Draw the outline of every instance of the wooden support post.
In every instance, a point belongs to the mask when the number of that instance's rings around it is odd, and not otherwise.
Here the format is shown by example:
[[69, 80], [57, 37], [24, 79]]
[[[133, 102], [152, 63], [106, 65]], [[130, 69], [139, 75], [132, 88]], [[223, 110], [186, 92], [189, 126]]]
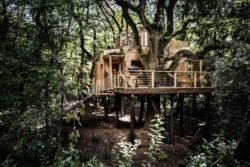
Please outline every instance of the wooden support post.
[[112, 60], [112, 56], [109, 56], [109, 65], [110, 79], [110, 85], [109, 89], [112, 89], [113, 87], [113, 73]]
[[174, 87], [177, 87], [177, 75], [175, 71], [174, 74]]
[[164, 93], [164, 95], [163, 99], [164, 97], [163, 102], [164, 116], [164, 122], [166, 125], [167, 120], [167, 116], [166, 103], [166, 95]]
[[193, 94], [192, 97], [193, 95], [192, 102], [192, 113], [193, 117], [195, 117], [196, 119], [197, 113], [197, 94]]
[[95, 96], [93, 97], [94, 99], [93, 103], [94, 101], [94, 105], [91, 111], [92, 114], [95, 108], [96, 108], [97, 102], [97, 97]]
[[154, 88], [155, 78], [155, 72], [153, 70], [151, 73], [151, 80], [152, 78], [151, 83], [152, 81], [151, 86], [153, 88]]
[[123, 113], [124, 116], [126, 114], [127, 108], [129, 104], [130, 99], [127, 95], [125, 105]]
[[170, 118], [171, 116], [170, 121], [170, 141], [173, 145], [174, 139], [174, 123], [173, 110], [174, 100], [173, 102], [174, 96], [173, 94], [170, 94]]
[[144, 107], [145, 101], [145, 97], [143, 94], [140, 99], [140, 111], [139, 120], [139, 124], [142, 125], [143, 123], [143, 115], [145, 108]]
[[109, 122], [108, 121], [108, 117], [109, 103], [109, 97], [104, 97], [103, 96], [102, 101], [104, 108], [105, 119], [105, 123]]
[[183, 117], [183, 110], [184, 104], [183, 106], [184, 102], [184, 96], [185, 95], [181, 94], [179, 96], [179, 103], [180, 117], [180, 136], [183, 137], [184, 136], [184, 132]]
[[211, 128], [211, 102], [210, 104], [211, 97], [211, 93], [208, 93], [204, 96], [206, 96], [205, 101], [206, 99], [205, 104], [205, 112], [206, 128], [206, 133], [205, 137], [208, 138], [210, 136]]
[[194, 88], [198, 87], [197, 86], [197, 74], [198, 73], [194, 72]]
[[118, 76], [118, 87], [121, 87], [120, 83], [121, 85], [121, 79], [120, 81], [121, 76], [120, 75], [122, 71], [122, 67], [120, 63], [119, 65], [119, 69]]
[[[203, 64], [202, 60], [200, 60], [199, 65], [199, 67], [200, 73], [203, 71]], [[202, 74], [200, 74], [200, 75], [201, 75]]]
[[132, 96], [130, 98], [130, 102], [129, 104], [130, 108], [129, 106], [130, 114], [130, 130], [129, 139], [132, 144], [134, 144], [135, 140], [134, 142], [135, 138], [135, 134], [134, 127], [135, 127], [134, 122], [135, 121], [134, 118], [135, 117], [134, 114], [134, 103], [133, 105], [134, 101], [134, 100]]
[[119, 129], [119, 114], [118, 113], [121, 109], [121, 104], [122, 98], [121, 94], [115, 94], [115, 101], [114, 108], [116, 115], [116, 124]]

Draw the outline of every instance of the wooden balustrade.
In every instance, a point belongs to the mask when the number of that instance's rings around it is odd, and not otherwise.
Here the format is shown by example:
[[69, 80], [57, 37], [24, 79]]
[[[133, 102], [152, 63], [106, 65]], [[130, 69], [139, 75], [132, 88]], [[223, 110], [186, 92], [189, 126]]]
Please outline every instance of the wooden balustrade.
[[[104, 79], [97, 80], [96, 83], [96, 92], [100, 93], [105, 91], [107, 90], [111, 90], [121, 88], [177, 88], [182, 88], [180, 87], [187, 88], [212, 88], [214, 87], [213, 78], [213, 73], [209, 72], [187, 71], [183, 72], [171, 71], [164, 71], [144, 70], [131, 70], [127, 71], [123, 71], [120, 75], [119, 73], [114, 73], [112, 77], [108, 77]], [[129, 76], [128, 74], [129, 71]], [[124, 74], [126, 73], [127, 75]], [[125, 76], [120, 76], [123, 75]]]

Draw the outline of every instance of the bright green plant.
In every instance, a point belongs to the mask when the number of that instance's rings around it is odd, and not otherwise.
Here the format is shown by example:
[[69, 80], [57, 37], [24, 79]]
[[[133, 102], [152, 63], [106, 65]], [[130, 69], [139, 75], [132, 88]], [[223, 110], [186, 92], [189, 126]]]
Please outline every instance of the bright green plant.
[[154, 119], [151, 121], [152, 123], [149, 134], [150, 140], [148, 152], [145, 152], [145, 154], [147, 154], [149, 159], [142, 164], [142, 166], [147, 167], [151, 167], [153, 163], [154, 162], [158, 159], [163, 159], [167, 157], [167, 155], [163, 152], [161, 152], [160, 145], [162, 143], [162, 139], [164, 139], [164, 137], [160, 134], [165, 130], [163, 127], [164, 122], [162, 120], [161, 116], [158, 114], [156, 114]]
[[136, 155], [136, 154], [135, 150], [137, 149], [141, 142], [140, 140], [135, 140], [135, 144], [133, 144], [129, 142], [126, 141], [126, 137], [123, 137], [119, 143], [117, 144], [119, 147], [119, 151], [121, 154], [121, 158], [117, 157], [118, 161], [118, 163], [119, 167], [128, 167], [132, 166], [133, 162], [134, 163], [132, 158]]
[[56, 167], [102, 167], [105, 166], [101, 163], [94, 157], [85, 163], [81, 161], [81, 155], [80, 151], [76, 149], [71, 146], [67, 149], [62, 151], [62, 153], [56, 157], [55, 162], [53, 166]]
[[233, 158], [233, 153], [237, 146], [237, 143], [234, 141], [228, 141], [224, 138], [220, 136], [216, 136], [212, 141], [208, 141], [204, 139], [203, 140], [202, 144], [197, 148], [197, 154], [195, 155], [189, 156], [187, 159], [187, 164], [186, 162], [187, 167], [201, 167], [216, 166], [220, 167], [221, 166], [226, 166], [226, 161], [228, 160], [232, 160]]

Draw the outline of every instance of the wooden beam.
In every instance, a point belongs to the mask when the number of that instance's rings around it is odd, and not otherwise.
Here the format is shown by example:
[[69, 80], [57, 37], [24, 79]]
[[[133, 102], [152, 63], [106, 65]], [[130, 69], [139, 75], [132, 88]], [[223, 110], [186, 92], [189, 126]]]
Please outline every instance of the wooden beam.
[[108, 121], [108, 116], [109, 104], [110, 100], [109, 97], [102, 97], [102, 101], [104, 108], [105, 122], [106, 124]]
[[174, 86], [176, 89], [177, 85], [177, 74], [178, 73], [174, 72]]
[[164, 116], [164, 122], [166, 125], [167, 120], [167, 116], [166, 103], [166, 94], [164, 94], [163, 98], [163, 102]]
[[197, 74], [198, 73], [194, 72], [194, 88], [198, 87], [197, 86]]
[[110, 79], [110, 87], [108, 87], [112, 89], [113, 87], [113, 75], [112, 62], [112, 58], [113, 57], [109, 56], [109, 65]]
[[115, 94], [115, 101], [114, 108], [116, 115], [116, 124], [119, 129], [119, 116], [118, 112], [121, 111], [121, 104], [122, 98], [121, 94]]
[[130, 130], [129, 139], [132, 144], [136, 143], [135, 142], [135, 132], [134, 127], [135, 129], [135, 124], [134, 120], [135, 122], [134, 116], [135, 118], [134, 111], [134, 100], [132, 96], [130, 96], [130, 102], [129, 104], [130, 108], [129, 106], [130, 114]]
[[207, 93], [206, 95], [205, 93], [205, 112], [206, 128], [206, 134], [205, 136], [207, 139], [210, 135], [211, 129], [211, 102], [210, 104], [211, 100], [211, 93]]
[[184, 120], [183, 116], [185, 114], [183, 114], [184, 100], [184, 94], [180, 94], [179, 97], [179, 103], [180, 117], [180, 136], [183, 137], [184, 135], [184, 126], [183, 123], [184, 125], [183, 118]]
[[151, 87], [154, 88], [155, 78], [155, 72], [153, 70], [151, 73]]
[[197, 94], [192, 94], [192, 113], [193, 117], [195, 117], [196, 119], [197, 113]]
[[144, 109], [145, 101], [145, 97], [143, 94], [140, 99], [140, 111], [139, 120], [139, 124], [142, 125], [143, 123], [143, 115], [145, 108]]
[[170, 94], [170, 141], [172, 145], [174, 142], [174, 123], [173, 110], [174, 100], [173, 102], [174, 96], [173, 94]]
[[96, 98], [94, 95], [93, 100], [94, 105], [91, 111], [92, 114], [97, 105], [97, 96]]

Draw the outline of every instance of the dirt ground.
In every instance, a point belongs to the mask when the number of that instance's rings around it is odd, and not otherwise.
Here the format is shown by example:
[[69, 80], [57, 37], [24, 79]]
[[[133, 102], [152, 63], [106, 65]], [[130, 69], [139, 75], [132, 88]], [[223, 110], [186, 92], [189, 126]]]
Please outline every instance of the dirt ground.
[[[115, 118], [113, 113], [109, 113], [108, 123], [104, 123], [104, 113], [103, 108], [99, 106], [91, 114], [92, 106], [85, 105], [86, 110], [82, 122], [83, 122], [82, 126], [78, 127], [80, 134], [80, 139], [78, 145], [83, 154], [83, 160], [87, 160], [95, 156], [98, 160], [105, 164], [107, 167], [112, 166], [117, 166], [117, 164], [113, 161], [117, 155], [117, 144], [120, 140], [123, 135], [128, 136], [129, 132], [129, 123], [125, 123], [121, 124], [120, 128], [117, 128], [115, 124]], [[166, 156], [162, 159], [157, 160], [157, 162], [152, 166], [157, 167], [174, 167], [179, 165], [183, 159], [187, 156], [190, 151], [190, 146], [194, 145], [200, 138], [198, 134], [199, 130], [198, 128], [192, 127], [193, 124], [187, 121], [185, 123], [185, 132], [185, 137], [182, 138], [178, 136], [178, 121], [176, 118], [174, 144], [170, 144], [169, 139], [168, 130], [163, 134], [166, 138], [160, 147]], [[135, 129], [136, 138], [141, 140], [141, 144], [136, 151], [136, 156], [134, 156], [134, 167], [141, 166], [142, 161], [147, 159], [147, 155], [144, 154], [148, 149], [149, 142], [148, 131], [141, 128]], [[167, 126], [166, 129], [170, 129]], [[70, 130], [70, 128], [67, 129]]]

